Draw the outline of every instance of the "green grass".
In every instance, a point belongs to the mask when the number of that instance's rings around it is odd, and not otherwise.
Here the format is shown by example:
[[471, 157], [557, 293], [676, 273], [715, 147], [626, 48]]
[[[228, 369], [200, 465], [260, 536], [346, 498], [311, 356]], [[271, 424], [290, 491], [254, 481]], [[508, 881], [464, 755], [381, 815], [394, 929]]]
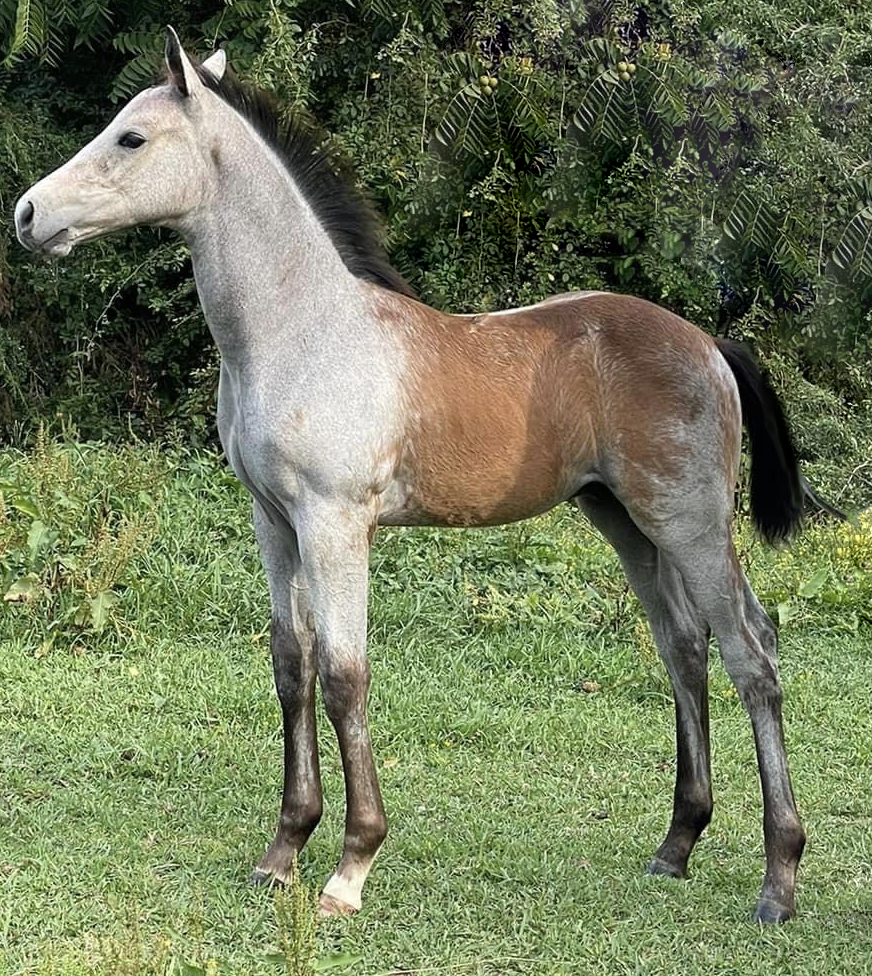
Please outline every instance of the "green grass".
[[[674, 725], [669, 687], [614, 557], [580, 518], [567, 510], [523, 525], [488, 532], [382, 531], [374, 551], [371, 601], [372, 727], [391, 832], [365, 891], [361, 915], [318, 925], [319, 952], [361, 953], [353, 973], [831, 974], [872, 972], [872, 712], [870, 706], [872, 531], [815, 525], [792, 550], [765, 551], [742, 528], [743, 557], [766, 604], [783, 619], [781, 655], [789, 752], [809, 842], [800, 877], [797, 921], [765, 930], [749, 921], [763, 872], [761, 810], [750, 725], [714, 653], [711, 668], [715, 819], [696, 850], [687, 883], [641, 876], [668, 823], [674, 770]], [[214, 958], [230, 974], [278, 973], [266, 956], [281, 944], [272, 895], [246, 886], [247, 875], [271, 837], [279, 798], [281, 741], [268, 656], [268, 600], [250, 530], [247, 498], [212, 456], [44, 444], [35, 455], [1, 454], [0, 580], [4, 590], [28, 575], [32, 599], [2, 605], [0, 630], [0, 974], [165, 973], [136, 959], [155, 950], [200, 966]], [[303, 879], [314, 889], [326, 879], [338, 856], [343, 812], [341, 770], [331, 731], [321, 716], [326, 815], [300, 860]], [[104, 618], [78, 612], [101, 592], [114, 594]], [[57, 538], [28, 547], [36, 520]]]

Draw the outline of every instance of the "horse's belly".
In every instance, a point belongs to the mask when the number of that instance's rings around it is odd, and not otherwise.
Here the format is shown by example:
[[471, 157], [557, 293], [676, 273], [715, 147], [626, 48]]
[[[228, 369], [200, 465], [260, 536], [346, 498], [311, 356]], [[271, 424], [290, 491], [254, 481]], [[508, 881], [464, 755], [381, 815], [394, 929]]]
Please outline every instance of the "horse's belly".
[[408, 450], [394, 482], [385, 494], [379, 521], [383, 524], [413, 524], [464, 527], [504, 524], [540, 514], [574, 495], [588, 478], [593, 466], [592, 457], [567, 449], [567, 444], [532, 442], [523, 445], [507, 443], [488, 447], [475, 437], [467, 440], [443, 441], [441, 449], [435, 452]]

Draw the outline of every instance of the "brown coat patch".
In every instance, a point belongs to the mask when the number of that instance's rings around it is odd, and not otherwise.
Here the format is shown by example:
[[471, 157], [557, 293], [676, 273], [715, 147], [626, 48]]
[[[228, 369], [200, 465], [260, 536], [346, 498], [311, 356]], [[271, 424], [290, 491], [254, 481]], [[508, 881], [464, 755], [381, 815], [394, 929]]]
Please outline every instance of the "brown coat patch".
[[508, 316], [450, 316], [437, 313], [411, 300], [391, 301], [380, 308], [380, 317], [403, 335], [411, 379], [406, 394], [408, 418], [398, 474], [409, 488], [408, 506], [414, 521], [451, 525], [492, 525], [520, 519], [546, 510], [575, 493], [580, 478], [593, 466], [595, 454], [591, 417], [590, 330], [582, 318], [560, 307]]
[[[696, 464], [693, 427], [718, 411], [712, 365], [713, 341], [693, 325], [646, 301], [610, 294], [552, 300], [532, 308], [494, 315], [446, 316], [411, 299], [373, 289], [377, 317], [404, 343], [409, 374], [405, 439], [399, 450], [398, 477], [408, 489], [404, 521], [458, 526], [499, 524], [535, 515], [574, 495], [588, 480], [603, 480], [615, 490], [636, 495], [641, 506], [653, 501], [659, 482], [679, 483], [688, 464]], [[723, 435], [717, 435], [718, 446], [723, 454]]]

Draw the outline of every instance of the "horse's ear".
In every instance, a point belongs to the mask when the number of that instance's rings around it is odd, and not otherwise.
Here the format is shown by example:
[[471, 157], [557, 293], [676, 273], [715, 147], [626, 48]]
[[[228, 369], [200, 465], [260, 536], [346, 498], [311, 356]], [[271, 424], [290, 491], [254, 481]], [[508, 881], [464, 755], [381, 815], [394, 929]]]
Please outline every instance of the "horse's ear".
[[202, 67], [206, 69], [216, 80], [220, 81], [224, 74], [227, 64], [226, 53], [222, 50], [218, 50], [213, 54], [202, 62]]
[[182, 48], [177, 34], [171, 26], [166, 27], [165, 56], [166, 64], [170, 80], [180, 94], [187, 97], [195, 91], [200, 82], [190, 61]]

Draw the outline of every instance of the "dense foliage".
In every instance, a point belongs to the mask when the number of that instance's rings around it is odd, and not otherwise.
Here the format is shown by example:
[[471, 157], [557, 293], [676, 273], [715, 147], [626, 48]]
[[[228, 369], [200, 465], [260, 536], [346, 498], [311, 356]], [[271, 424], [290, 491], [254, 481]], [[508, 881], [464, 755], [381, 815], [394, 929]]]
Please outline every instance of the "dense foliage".
[[[131, 4], [113, 0], [0, 0], [0, 199], [7, 214], [20, 190], [62, 160], [102, 127], [110, 110], [153, 77], [160, 64], [163, 23], [174, 22], [191, 50], [225, 46], [238, 73], [274, 90], [289, 110], [309, 112], [328, 129], [385, 216], [391, 257], [427, 301], [446, 308], [487, 308], [530, 301], [560, 290], [602, 286], [639, 294], [673, 308], [709, 330], [747, 336], [766, 353], [776, 350], [849, 400], [869, 399], [862, 365], [868, 361], [872, 258], [872, 177], [868, 172], [872, 6], [831, 0], [602, 0], [473, 0], [338, 0], [330, 6], [313, 0], [180, 0]], [[172, 236], [147, 230], [92, 245], [59, 266], [32, 260], [14, 244], [7, 219], [0, 240], [0, 423], [8, 432], [29, 413], [63, 410], [88, 434], [132, 427], [152, 431], [181, 416], [188, 430], [206, 430], [213, 396], [214, 358], [197, 306], [184, 249]]]

